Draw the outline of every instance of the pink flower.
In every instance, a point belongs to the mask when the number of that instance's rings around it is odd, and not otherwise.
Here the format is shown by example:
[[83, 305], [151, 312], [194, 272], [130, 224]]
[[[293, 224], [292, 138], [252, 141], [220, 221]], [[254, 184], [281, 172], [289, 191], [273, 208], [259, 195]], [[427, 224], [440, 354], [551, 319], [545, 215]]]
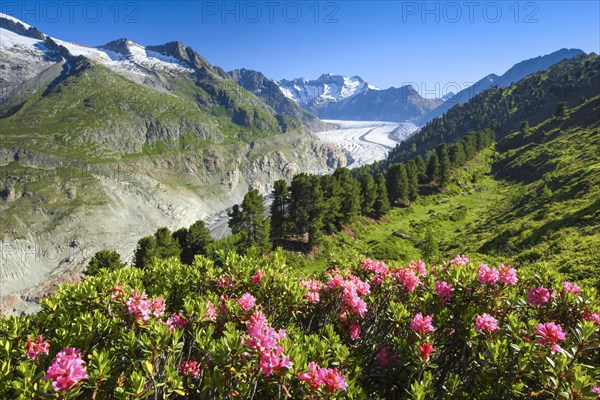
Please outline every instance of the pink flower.
[[27, 339], [27, 345], [26, 352], [28, 359], [35, 360], [39, 354], [48, 354], [50, 345], [48, 341], [43, 339], [43, 335], [39, 335], [33, 340], [30, 338]]
[[454, 289], [452, 285], [444, 281], [440, 281], [438, 280], [436, 281], [435, 282], [435, 292], [439, 297], [442, 304], [447, 304], [450, 302]]
[[345, 381], [345, 376], [340, 373], [336, 368], [331, 369], [329, 368], [321, 368], [318, 373], [324, 385], [327, 392], [332, 393], [339, 389], [344, 390], [346, 389], [347, 385]]
[[72, 348], [65, 348], [56, 355], [44, 378], [46, 380], [53, 380], [52, 385], [55, 391], [70, 389], [72, 387], [81, 380], [89, 379], [84, 367], [84, 363], [81, 356], [80, 349]]
[[383, 283], [383, 279], [381, 275], [373, 275], [369, 281], [375, 285], [380, 285]]
[[309, 362], [308, 367], [308, 371], [299, 375], [298, 379], [306, 382], [311, 388], [316, 389], [321, 386], [322, 380], [318, 373], [319, 368], [315, 362]]
[[124, 291], [122, 287], [118, 285], [116, 285], [111, 288], [111, 293], [110, 302], [112, 302], [123, 297], [124, 293]]
[[389, 352], [389, 351], [386, 347], [382, 347], [378, 353], [378, 359], [380, 364], [384, 366], [386, 366], [396, 361], [397, 357], [395, 354]]
[[509, 266], [504, 266], [502, 263], [499, 267], [500, 280], [505, 283], [511, 285], [516, 285], [518, 281], [517, 272], [515, 269]]
[[364, 270], [380, 275], [384, 275], [388, 273], [388, 268], [384, 262], [377, 262], [368, 258], [363, 260], [362, 265]]
[[190, 360], [192, 361], [182, 361], [178, 370], [178, 373], [183, 376], [188, 377], [197, 377], [199, 374], [199, 365], [198, 361]]
[[161, 317], [165, 310], [165, 303], [163, 297], [159, 297], [152, 300], [151, 299], [150, 306], [151, 312], [156, 318]]
[[433, 316], [429, 315], [423, 316], [422, 313], [417, 313], [413, 319], [411, 323], [411, 328], [419, 333], [429, 333], [435, 330], [432, 323]]
[[259, 366], [262, 370], [261, 373], [266, 376], [269, 376], [273, 371], [278, 372], [284, 368], [289, 369], [293, 365], [288, 356], [282, 355], [283, 349], [280, 345], [274, 350], [265, 350], [261, 352], [260, 357]]
[[347, 386], [345, 378], [337, 369], [321, 368], [314, 362], [309, 362], [308, 367], [309, 371], [299, 375], [298, 379], [306, 382], [312, 389], [316, 389], [325, 384], [325, 389], [330, 393], [334, 393], [335, 391], [340, 389], [345, 390]]
[[600, 400], [600, 386], [598, 386], [594, 385], [591, 390], [592, 392], [597, 394], [597, 400]]
[[549, 290], [541, 286], [537, 289], [531, 288], [528, 294], [528, 302], [534, 305], [539, 308], [541, 304], [549, 302], [550, 298], [550, 294]]
[[466, 256], [462, 255], [457, 255], [454, 259], [450, 261], [450, 264], [458, 266], [462, 266], [466, 265], [469, 261], [469, 260]]
[[323, 287], [322, 282], [314, 279], [310, 279], [308, 280], [303, 280], [299, 282], [300, 285], [305, 287], [307, 290], [305, 297], [309, 302], [313, 304], [318, 303], [320, 299], [319, 292]]
[[360, 336], [361, 332], [361, 329], [359, 325], [354, 323], [352, 325], [351, 323], [349, 330], [349, 334], [352, 340], [356, 340]]
[[580, 295], [581, 293], [579, 286], [576, 284], [571, 283], [567, 281], [562, 282], [563, 288], [566, 293], [570, 293], [576, 296]]
[[475, 320], [475, 325], [476, 331], [493, 332], [499, 330], [498, 322], [497, 319], [486, 313], [477, 316]]
[[261, 269], [258, 269], [255, 274], [251, 277], [251, 281], [253, 284], [257, 284], [261, 282], [264, 275], [260, 270]]
[[217, 309], [216, 309], [211, 301], [208, 301], [207, 304], [207, 309], [205, 313], [202, 318], [207, 318], [213, 321], [215, 321], [217, 318]]
[[600, 312], [596, 312], [592, 313], [586, 310], [587, 311], [582, 312], [582, 317], [584, 320], [591, 321], [597, 326], [600, 326]]
[[246, 324], [249, 336], [244, 338], [249, 348], [253, 348], [260, 351], [277, 349], [278, 341], [286, 336], [285, 330], [277, 331], [269, 326], [266, 316], [260, 311], [255, 311], [250, 318], [250, 319]]
[[480, 282], [484, 284], [496, 284], [499, 279], [499, 271], [494, 268], [490, 268], [485, 264], [480, 264], [478, 272], [477, 277]]
[[224, 289], [235, 286], [234, 285], [234, 284], [231, 277], [226, 275], [227, 276], [220, 276], [217, 280], [217, 287]]
[[395, 271], [394, 275], [396, 279], [399, 283], [403, 284], [409, 293], [414, 292], [415, 288], [421, 283], [420, 279], [414, 274], [414, 271], [408, 268], [406, 268]]
[[434, 347], [429, 343], [424, 343], [419, 346], [419, 350], [421, 357], [423, 361], [427, 361], [430, 355], [434, 350]]
[[147, 295], [136, 290], [134, 290], [129, 298], [126, 302], [127, 307], [130, 314], [134, 316], [137, 320], [141, 320], [145, 321], [149, 320], [151, 313], [151, 303], [147, 300]]
[[169, 328], [169, 331], [172, 333], [175, 329], [176, 328], [180, 328], [184, 327], [187, 323], [188, 322], [187, 320], [176, 313], [174, 313], [167, 319], [166, 324]]
[[554, 353], [562, 351], [561, 347], [557, 343], [558, 340], [564, 341], [566, 338], [566, 333], [564, 333], [561, 326], [552, 322], [547, 323], [542, 323], [538, 324], [534, 332], [536, 335], [540, 336], [539, 341], [542, 344], [551, 344], [551, 351]]
[[411, 261], [409, 264], [409, 268], [416, 271], [421, 276], [425, 276], [427, 273], [426, 267], [425, 263], [421, 260], [417, 262]]
[[255, 299], [251, 294], [246, 292], [238, 301], [238, 303], [243, 310], [247, 311], [254, 307], [255, 303]]

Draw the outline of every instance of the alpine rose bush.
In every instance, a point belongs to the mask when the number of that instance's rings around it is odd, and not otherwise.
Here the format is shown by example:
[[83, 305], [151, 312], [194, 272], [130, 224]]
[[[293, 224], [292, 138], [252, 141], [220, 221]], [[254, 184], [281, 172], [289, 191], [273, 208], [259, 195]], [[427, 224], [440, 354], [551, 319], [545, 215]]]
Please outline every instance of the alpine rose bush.
[[42, 309], [35, 315], [0, 318], [0, 399], [82, 398], [108, 399], [135, 398], [186, 399], [252, 398], [259, 399], [492, 399], [569, 398], [573, 400], [595, 398], [600, 377], [600, 305], [594, 288], [564, 280], [564, 276], [542, 265], [503, 265], [492, 267], [460, 255], [442, 264], [425, 266], [422, 261], [378, 261], [347, 253], [330, 256], [331, 268], [310, 274], [290, 266], [282, 250], [259, 258], [250, 251], [246, 256], [218, 251], [214, 259], [197, 255], [193, 265], [185, 265], [174, 259], [154, 261], [152, 268], [127, 268], [99, 273], [76, 285], [65, 285], [42, 301]]

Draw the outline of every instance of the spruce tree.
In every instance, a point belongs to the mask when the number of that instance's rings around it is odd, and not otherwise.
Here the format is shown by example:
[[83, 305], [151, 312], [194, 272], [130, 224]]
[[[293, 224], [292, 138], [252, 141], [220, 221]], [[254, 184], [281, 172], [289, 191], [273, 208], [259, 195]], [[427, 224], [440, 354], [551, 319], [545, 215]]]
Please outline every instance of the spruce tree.
[[448, 149], [446, 144], [442, 143], [436, 147], [436, 151], [439, 161], [439, 173], [437, 179], [440, 184], [443, 188], [449, 182], [451, 169], [451, 163], [448, 154]]
[[266, 250], [268, 246], [269, 232], [269, 227], [268, 220], [265, 215], [265, 207], [261, 197], [256, 189], [246, 192], [242, 205], [242, 224], [241, 229], [242, 237], [240, 241], [241, 249], [246, 250], [254, 245], [261, 251]]
[[372, 175], [367, 173], [361, 174], [359, 179], [361, 187], [361, 212], [363, 215], [367, 215], [373, 212], [373, 207], [375, 202], [377, 198], [377, 187]]
[[297, 235], [303, 235], [308, 234], [308, 246], [312, 247], [318, 242], [322, 225], [322, 221], [324, 206], [323, 196], [320, 184], [319, 178], [308, 174], [302, 173], [294, 176], [290, 188], [291, 195], [290, 202], [289, 214], [292, 232]]
[[465, 163], [466, 159], [465, 150], [464, 152], [464, 147], [461, 141], [459, 141], [451, 146], [450, 149], [450, 159], [451, 163], [455, 166], [461, 166]]
[[415, 164], [417, 168], [418, 173], [418, 177], [419, 183], [426, 183], [427, 177], [427, 168], [425, 162], [420, 154], [415, 159]]
[[432, 182], [436, 180], [438, 178], [440, 169], [439, 160], [437, 155], [435, 152], [431, 152], [433, 153], [430, 153], [427, 159], [427, 178], [428, 182]]
[[408, 186], [407, 193], [408, 200], [413, 203], [418, 197], [418, 171], [414, 160], [410, 160], [406, 166]]
[[235, 204], [232, 208], [230, 212], [228, 212], [228, 226], [233, 234], [235, 235], [240, 233], [242, 229], [243, 219], [239, 204]]
[[153, 236], [148, 236], [142, 238], [138, 241], [134, 256], [134, 265], [139, 268], [144, 268], [150, 266], [152, 262], [152, 259], [158, 256], [156, 240]]
[[181, 247], [177, 239], [173, 238], [173, 237], [169, 229], [165, 227], [160, 227], [155, 233], [154, 237], [156, 241], [156, 245], [157, 257], [164, 259], [172, 257], [180, 257], [181, 253]]
[[373, 207], [374, 212], [378, 219], [380, 218], [388, 212], [389, 212], [390, 208], [389, 200], [387, 190], [385, 178], [382, 173], [378, 173], [375, 177], [376, 190], [377, 196], [375, 201]]
[[386, 178], [388, 194], [390, 202], [393, 205], [408, 200], [408, 180], [404, 164], [399, 163], [391, 165]]
[[338, 182], [341, 189], [342, 194], [340, 198], [340, 217], [338, 221], [338, 225], [347, 224], [351, 222], [360, 211], [361, 201], [361, 191], [359, 182], [353, 177], [347, 168], [338, 168], [333, 175]]
[[[199, 220], [190, 226], [188, 233], [186, 247], [182, 253], [182, 262], [186, 263], [191, 265], [195, 256], [198, 255], [206, 255], [206, 249], [214, 241], [210, 234], [210, 233], [205, 224], [202, 220]], [[184, 258], [184, 252], [185, 254], [185, 261]]]
[[86, 269], [86, 275], [91, 276], [97, 275], [100, 271], [105, 270], [114, 271], [121, 268], [125, 267], [125, 264], [121, 262], [120, 254], [115, 251], [107, 250], [100, 250], [93, 256], [88, 265]]
[[332, 175], [324, 175], [320, 177], [320, 183], [323, 196], [323, 215], [322, 222], [324, 227], [327, 232], [333, 232], [337, 230], [339, 222], [341, 218], [342, 197], [343, 195], [339, 181]]
[[271, 219], [270, 226], [270, 238], [274, 244], [279, 240], [284, 240], [287, 236], [287, 222], [288, 217], [287, 215], [289, 203], [289, 192], [287, 182], [284, 180], [278, 180], [274, 183], [273, 196], [273, 202], [270, 208]]

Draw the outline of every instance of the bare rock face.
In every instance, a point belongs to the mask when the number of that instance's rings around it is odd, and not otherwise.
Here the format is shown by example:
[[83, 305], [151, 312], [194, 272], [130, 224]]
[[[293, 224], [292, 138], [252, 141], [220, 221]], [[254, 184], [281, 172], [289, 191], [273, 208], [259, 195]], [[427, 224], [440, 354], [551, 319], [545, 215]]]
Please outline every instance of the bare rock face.
[[0, 196], [4, 201], [9, 202], [14, 202], [17, 198], [16, 192], [14, 187], [11, 185], [9, 185], [3, 189], [0, 193]]
[[68, 199], [72, 200], [76, 198], [76, 187], [72, 186], [70, 186], [66, 188], [66, 192], [65, 192]]

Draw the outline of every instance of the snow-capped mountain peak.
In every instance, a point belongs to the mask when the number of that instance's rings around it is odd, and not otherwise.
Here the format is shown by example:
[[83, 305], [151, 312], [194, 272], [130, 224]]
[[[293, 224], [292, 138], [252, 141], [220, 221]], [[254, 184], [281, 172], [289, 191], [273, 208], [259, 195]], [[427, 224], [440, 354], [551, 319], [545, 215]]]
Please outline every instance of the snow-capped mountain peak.
[[349, 77], [327, 73], [322, 75], [315, 80], [309, 80], [305, 78], [299, 78], [292, 80], [281, 80], [276, 82], [279, 87], [286, 97], [294, 101], [307, 108], [315, 108], [327, 103], [343, 101], [362, 92], [368, 87], [374, 90], [378, 89], [370, 86], [358, 76]]

